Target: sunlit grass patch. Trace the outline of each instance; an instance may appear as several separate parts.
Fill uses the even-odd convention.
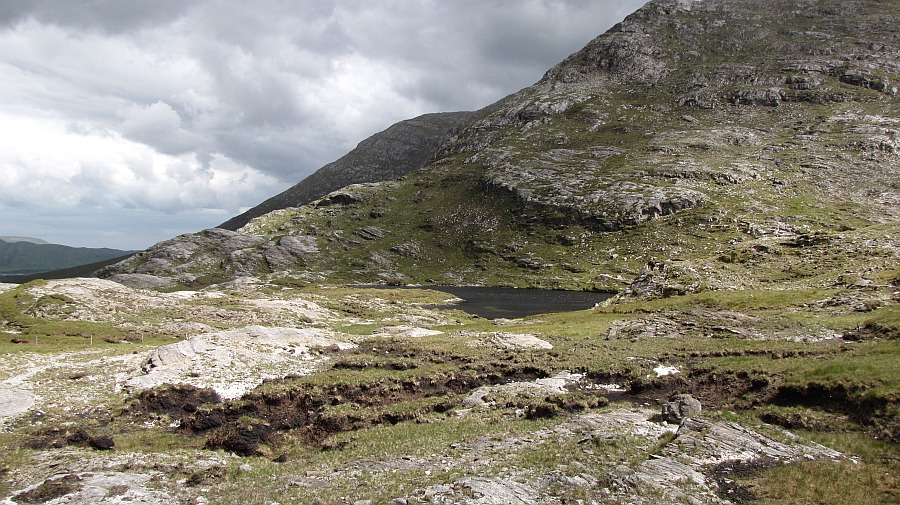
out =
[[[667,309],[685,309],[699,306],[740,311],[770,311],[778,313],[788,308],[796,307],[829,297],[838,291],[831,289],[754,289],[752,290],[727,290],[711,291],[652,300],[621,300],[616,303],[597,309],[598,312],[605,313],[625,314],[639,312],[649,312]]]
[[[900,341],[885,341],[863,342],[843,345],[838,352],[824,359],[810,360],[797,360],[787,378],[790,383],[831,381],[856,386],[866,387],[870,393],[900,393],[900,369],[897,365],[900,361]]]
[[[740,480],[755,496],[760,504],[823,505],[867,505],[896,504],[900,498],[900,480],[897,476],[897,465],[888,466],[843,460],[818,460],[779,465],[766,470],[758,477],[748,481]]]
[[[329,439],[329,446],[341,448],[336,451],[327,451],[312,458],[310,462],[333,464],[366,457],[377,457],[426,456],[431,454],[453,450],[453,446],[461,446],[483,437],[500,439],[532,432],[554,422],[545,420],[520,420],[506,414],[494,412],[479,412],[478,414],[457,416],[453,414],[446,415],[443,419],[432,419],[427,422],[410,421],[394,424],[384,424],[361,430],[336,434]]]

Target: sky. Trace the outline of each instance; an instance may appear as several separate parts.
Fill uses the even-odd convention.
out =
[[[430,112],[476,110],[539,80],[544,72],[641,6],[644,0],[158,0],[3,0],[0,4],[0,236],[28,236],[72,246],[141,249],[174,236],[213,227],[299,182],[323,165],[341,157],[367,137],[399,121]]]

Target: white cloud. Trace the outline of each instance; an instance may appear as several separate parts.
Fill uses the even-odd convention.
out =
[[[202,140],[196,135],[184,129],[180,115],[169,104],[158,101],[152,104],[145,106],[134,104],[128,106],[119,114],[122,118],[120,130],[124,136],[153,146],[163,153],[176,155],[196,149],[198,145],[202,145]]]
[[[10,183],[0,186],[0,201],[4,207],[52,209],[62,212],[79,205],[108,208],[140,208],[163,213],[174,213],[199,209],[237,209],[248,196],[258,198],[278,188],[277,180],[257,170],[218,153],[213,154],[209,164],[201,163],[192,152],[175,156],[162,153],[147,146],[127,139],[113,131],[73,131],[59,121],[0,115],[0,167]]]
[[[642,4],[640,0],[499,0],[495,2],[419,0],[383,2],[322,0],[241,2],[234,0],[100,0],[84,3],[61,0],[11,0],[0,5],[0,166],[5,180],[0,190],[0,208],[7,217],[0,233],[51,236],[46,212],[67,213],[67,234],[78,215],[85,215],[82,237],[123,237],[128,231],[125,214],[152,225],[151,214],[189,216],[179,233],[215,225],[295,183],[324,164],[338,158],[364,138],[400,120],[428,112],[480,108],[539,79],[543,72]],[[133,232],[157,239],[162,225],[152,230],[135,227]],[[199,227],[194,219],[210,219]]]

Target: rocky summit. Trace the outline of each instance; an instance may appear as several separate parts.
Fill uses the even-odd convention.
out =
[[[654,0],[546,72],[535,84],[476,112],[431,114],[393,125],[290,189],[216,228],[174,237],[86,278],[0,285],[0,420],[6,451],[0,458],[0,493],[8,503],[178,503],[605,504],[897,503],[900,499],[900,98],[900,2],[886,0]],[[592,309],[511,319],[486,319],[455,309],[458,300],[427,285],[562,289],[616,293]]]

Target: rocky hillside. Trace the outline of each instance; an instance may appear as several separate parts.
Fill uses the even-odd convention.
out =
[[[893,2],[710,1],[653,1],[546,73],[538,83],[478,112],[434,152],[425,168],[400,180],[349,187],[304,206],[287,208],[256,218],[234,234],[216,231],[178,237],[101,274],[136,273],[161,277],[170,283],[279,272],[297,277],[379,281],[558,286],[579,289],[620,288],[638,276],[648,261],[673,263],[670,271],[682,277],[675,289],[758,285],[779,277],[801,279],[810,275],[778,273],[802,270],[808,245],[839,254],[877,230],[894,231],[898,213],[898,86],[900,67],[897,26],[898,6]],[[748,260],[760,265],[748,272],[744,265]],[[361,155],[369,146],[363,142],[353,156]]]
[[[340,159],[326,165],[296,185],[220,225],[222,229],[236,230],[254,218],[275,210],[305,205],[349,184],[376,182],[391,180],[421,168],[427,163],[434,152],[451,134],[454,129],[460,127],[471,114],[466,112],[426,114],[413,119],[402,121],[362,141],[356,148]]]

